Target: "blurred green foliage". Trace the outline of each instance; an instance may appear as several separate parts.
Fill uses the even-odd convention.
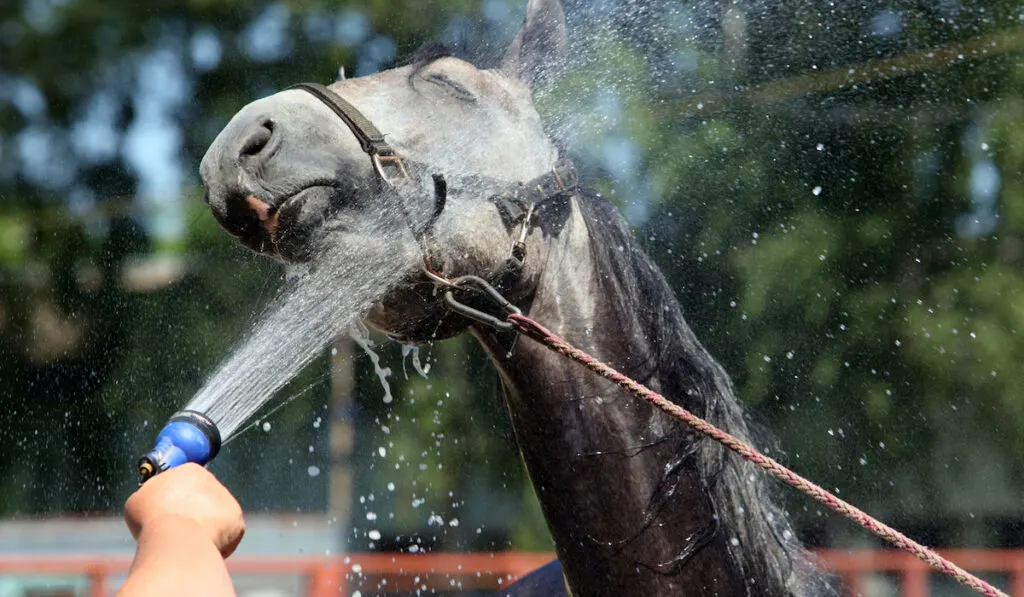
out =
[[[1014,367],[1024,359],[1021,261],[1024,257],[1024,70],[1024,16],[1013,2],[713,3],[590,3],[567,1],[574,56],[561,80],[537,99],[543,116],[592,184],[618,202],[674,286],[698,335],[734,376],[737,391],[797,470],[932,544],[1019,546],[1024,472],[1024,393]],[[342,65],[350,76],[388,67],[428,40],[453,41],[491,57],[508,41],[522,16],[522,2],[498,0],[228,2],[223,0],[163,2],[27,0],[0,4],[0,398],[0,514],[11,515],[117,510],[135,481],[130,467],[169,413],[182,406],[274,295],[284,272],[246,253],[215,225],[202,206],[194,166],[218,130],[245,102],[300,80],[330,81]],[[330,363],[326,354],[285,391],[282,398],[312,389],[229,446],[215,464],[249,508],[321,511],[328,507],[328,426],[320,421],[351,421],[355,427],[352,548],[406,548],[413,543],[451,548],[547,548],[548,540],[497,395],[495,375],[469,339],[459,339],[420,350],[432,372],[422,379],[396,345],[380,345],[396,400],[388,405],[369,359],[355,357],[357,397],[350,413],[329,407]],[[152,56],[170,56],[163,119],[180,137],[167,168],[185,172],[183,183],[153,198],[137,156],[149,146],[128,143],[155,104],[146,73]],[[869,540],[798,496],[786,497],[811,541],[848,545]],[[134,276],[170,256],[171,272],[142,289]],[[183,231],[161,230],[158,205],[172,205]]]

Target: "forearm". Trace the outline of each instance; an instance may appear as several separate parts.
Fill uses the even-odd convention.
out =
[[[138,546],[129,578],[118,593],[118,597],[167,597],[183,595],[208,595],[214,597],[226,597],[235,595],[224,561],[218,549],[195,521],[184,517],[169,517],[144,528],[138,540]]]

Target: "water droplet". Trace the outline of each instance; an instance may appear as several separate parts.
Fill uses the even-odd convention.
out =
[[[271,429],[271,423],[266,421],[262,423],[262,428],[264,432],[269,432]]]
[[[369,521],[375,521],[377,518],[377,514],[374,512],[367,512],[366,515],[366,519]]]
[[[314,478],[320,475],[320,468],[314,465],[310,465],[307,470],[309,476]]]
[[[812,190],[812,194],[816,196],[820,195],[822,191],[822,187],[820,186],[815,186]]]
[[[370,530],[367,535],[369,539],[376,541],[380,540],[381,538],[381,534],[379,530],[373,529],[375,530]]]

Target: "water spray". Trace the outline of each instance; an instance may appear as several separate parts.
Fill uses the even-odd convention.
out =
[[[171,468],[190,462],[205,465],[217,455],[221,446],[221,438],[220,431],[210,418],[200,412],[189,410],[183,410],[173,414],[158,435],[155,447],[141,458],[138,463],[141,484],[153,476]]]

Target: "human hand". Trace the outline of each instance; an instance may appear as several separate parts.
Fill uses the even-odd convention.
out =
[[[225,558],[232,554],[244,535],[245,525],[240,505],[225,487],[205,468],[193,463],[187,463],[164,472],[151,478],[129,497],[125,505],[124,519],[137,542],[142,534],[163,524],[181,524],[183,519],[193,521],[205,536],[210,539]]]

